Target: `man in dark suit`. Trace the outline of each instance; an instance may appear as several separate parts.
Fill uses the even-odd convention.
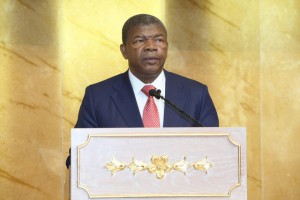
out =
[[[123,73],[98,83],[88,86],[85,93],[80,109],[77,122],[75,128],[101,128],[136,127],[144,127],[143,115],[144,109],[149,97],[140,90],[145,86],[151,84],[156,88],[161,90],[161,95],[185,112],[191,117],[195,119],[198,123],[193,122],[161,99],[155,99],[155,104],[157,108],[159,120],[158,127],[188,127],[202,125],[208,127],[216,127],[219,125],[217,113],[206,86],[198,82],[167,71],[163,69],[167,54],[168,46],[166,29],[160,20],[153,16],[144,14],[140,14],[129,18],[125,23],[122,30],[122,43],[119,47],[124,58],[128,60],[129,69]],[[66,162],[68,168],[70,164],[70,155]]]
[[[165,61],[167,57],[168,46],[167,37],[167,31],[162,22],[154,16],[143,14],[130,17],[125,23],[122,30],[122,43],[119,47],[124,58],[128,60],[128,64],[129,68],[126,72],[87,87],[79,113],[76,128],[119,127],[143,127],[143,109],[146,103],[148,97],[141,91],[144,85],[152,84],[155,88],[160,89],[162,96],[169,100],[179,108],[195,119],[204,126],[209,127],[219,126],[217,113],[206,86],[198,82],[167,71],[163,69]],[[196,125],[162,100],[155,99],[159,116],[159,127],[188,127]]]

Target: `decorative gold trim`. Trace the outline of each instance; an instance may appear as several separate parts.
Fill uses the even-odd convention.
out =
[[[186,174],[187,169],[191,166],[190,165],[186,160],[186,155],[183,160],[178,162],[176,162],[172,164],[172,168],[177,171],[183,172],[185,176]]]
[[[86,141],[86,142],[81,145],[80,144],[77,148],[77,177],[78,175],[77,180],[77,187],[80,188],[81,188],[86,191],[90,198],[95,198],[97,197],[92,197],[95,195],[91,195],[88,188],[83,186],[83,185],[79,184],[81,183],[80,180],[80,171],[81,167],[80,162],[80,150],[88,145],[90,141],[93,136],[92,135],[88,135],[88,137]],[[101,196],[100,198],[102,198]]]
[[[78,168],[77,175],[78,173],[77,187],[85,190],[90,198],[140,198],[161,197],[230,197],[233,190],[241,185],[241,145],[232,139],[229,133],[182,133],[160,134],[145,133],[133,134],[126,134],[124,133],[120,134],[116,134],[110,133],[112,134],[89,134],[86,142],[78,146],[77,148],[78,162],[77,160]],[[193,136],[197,137],[212,136],[225,136],[232,144],[238,148],[238,182],[230,187],[227,193],[223,194],[174,194],[176,195],[168,194],[128,194],[112,195],[114,194],[108,195],[95,195],[91,194],[89,189],[81,184],[80,179],[80,150],[86,146],[87,146],[90,141],[92,137],[125,137],[123,138],[130,137],[175,137],[182,137]],[[142,168],[137,168],[133,171],[134,175],[136,172],[144,170],[143,167],[146,163],[138,165]],[[135,160],[135,162],[141,162],[136,160]],[[198,162],[204,162],[202,160]],[[121,171],[122,166],[120,166]],[[114,173],[118,171],[117,169]],[[197,169],[197,164],[196,167]]]
[[[192,164],[186,161],[186,157],[182,160],[174,163],[171,165],[168,164],[168,156],[165,155],[161,156],[155,155],[151,157],[151,163],[153,164],[148,165],[141,161],[136,160],[133,156],[132,161],[130,164],[126,164],[117,160],[116,160],[114,156],[111,161],[105,165],[107,169],[107,170],[111,171],[112,177],[117,171],[121,171],[127,168],[128,168],[132,171],[134,176],[137,172],[147,170],[151,173],[155,173],[157,178],[159,179],[163,179],[165,174],[165,173],[169,173],[173,170],[183,172],[185,176],[186,175],[186,171],[189,167],[193,166],[194,169],[200,171],[204,171],[207,175],[207,170],[213,166],[213,164],[207,160],[207,156],[206,158],[196,162]]]
[[[127,166],[124,162],[120,162],[118,161],[113,157],[112,161],[111,162],[106,164],[107,169],[110,171],[111,171],[112,177],[117,171],[121,171],[124,170]]]
[[[213,166],[213,164],[207,160],[207,155],[205,158],[199,161],[194,163],[193,165],[194,169],[201,171],[203,171],[207,174],[208,173],[207,170]]]

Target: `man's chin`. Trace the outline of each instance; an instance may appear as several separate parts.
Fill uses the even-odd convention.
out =
[[[163,69],[164,68],[160,67],[155,66],[157,67],[151,66],[149,67],[147,67],[147,69],[145,73],[151,75],[151,74],[154,75],[160,74]]]

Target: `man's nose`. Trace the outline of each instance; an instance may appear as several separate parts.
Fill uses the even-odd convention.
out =
[[[149,39],[146,41],[145,50],[152,51],[156,51],[157,49],[157,45],[155,41],[151,39]]]

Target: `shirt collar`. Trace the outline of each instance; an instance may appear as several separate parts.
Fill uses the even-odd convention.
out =
[[[154,86],[154,87],[158,89],[163,89],[164,91],[165,85],[165,74],[163,69],[162,71],[156,79],[151,83],[146,84],[141,81],[135,76],[132,73],[129,68],[128,72],[130,81],[135,95],[137,95],[145,85],[149,85],[150,84]]]

